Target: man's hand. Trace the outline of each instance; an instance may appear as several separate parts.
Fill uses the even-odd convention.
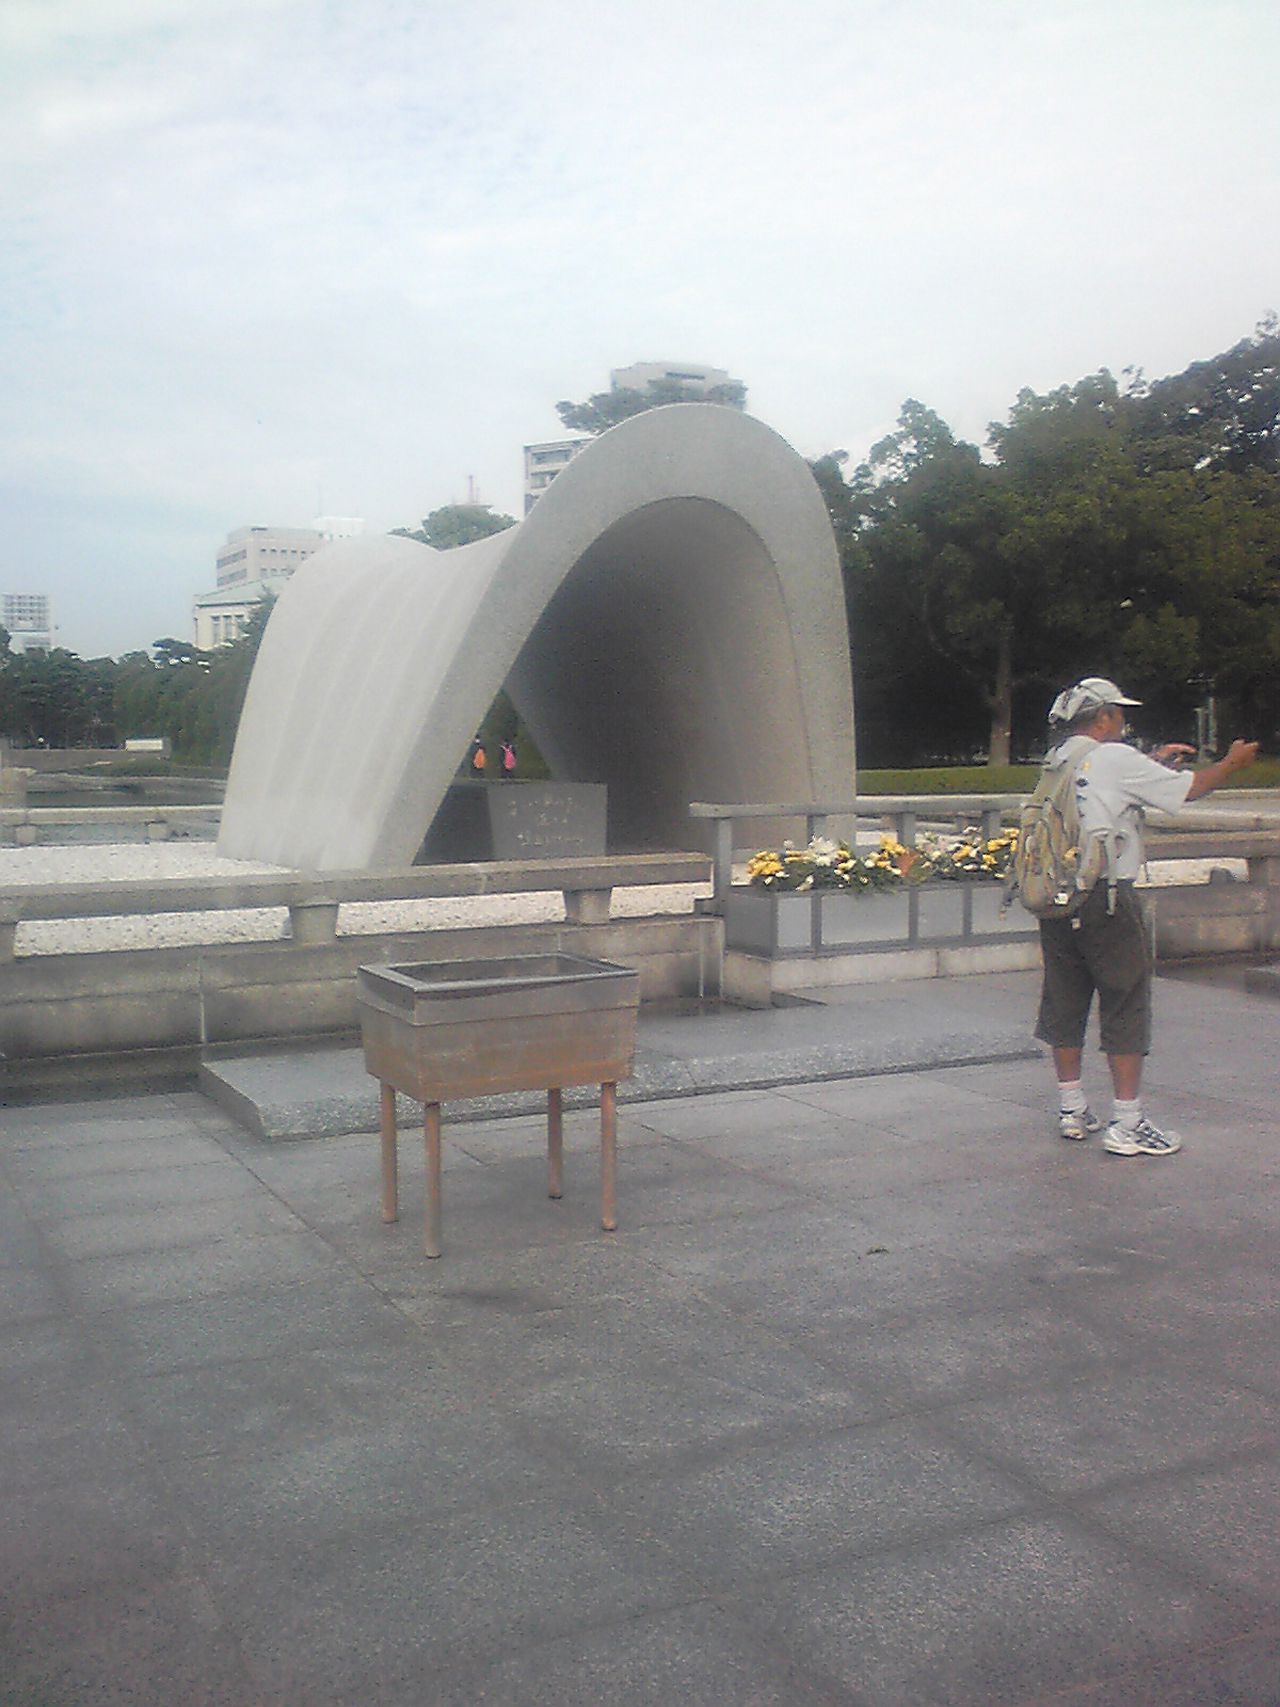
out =
[[[1257,756],[1260,743],[1256,741],[1248,742],[1238,739],[1233,741],[1223,761],[1232,771],[1244,768],[1253,763]]]
[[[1153,750],[1152,757],[1158,762],[1176,770],[1181,766],[1184,760],[1194,755],[1197,750],[1192,746],[1181,743],[1169,743]]]
[[[1213,764],[1195,773],[1186,798],[1190,801],[1201,798],[1221,785],[1229,775],[1253,763],[1259,750],[1259,742],[1248,742],[1238,739],[1233,741],[1227,753]]]

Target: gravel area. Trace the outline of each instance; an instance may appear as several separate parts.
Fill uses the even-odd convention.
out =
[[[0,888],[25,884],[87,884],[170,878],[286,873],[288,868],[219,858],[209,843],[169,842],[146,845],[48,846],[0,849]],[[23,922],[18,928],[16,950],[21,956],[273,939],[282,936],[288,918],[285,908],[268,908],[94,919]],[[352,935],[564,920],[563,894],[558,890],[518,895],[344,904],[339,910],[338,933]],[[691,912],[696,898],[711,894],[710,885],[679,884],[615,889],[612,910],[618,917]]]

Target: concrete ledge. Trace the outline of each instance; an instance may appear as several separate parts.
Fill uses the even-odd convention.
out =
[[[1280,947],[1280,888],[1269,882],[1272,866],[1280,870],[1280,860],[1268,859],[1250,862],[1250,881],[1160,887],[1144,891],[1154,905],[1157,953],[1162,960],[1208,955],[1265,953]]]
[[[545,923],[346,937],[316,944],[253,943],[20,958],[7,966],[0,1001],[0,1063],[4,1093],[13,1099],[54,1094],[59,1083],[110,1095],[121,1077],[135,1083],[148,1062],[166,1083],[193,1079],[201,1053],[211,1047],[355,1035],[358,1025],[354,975],[361,963],[570,952],[611,960],[639,970],[642,1002],[714,998],[720,995],[722,928],[719,920],[689,914],[617,919],[598,924]]]

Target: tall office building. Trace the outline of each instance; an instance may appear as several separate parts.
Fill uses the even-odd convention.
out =
[[[55,643],[48,595],[33,593],[6,593],[0,596],[0,623],[9,633],[13,652],[50,651]]]
[[[590,438],[582,437],[523,446],[524,464],[524,513],[528,515],[538,498],[560,472],[584,445],[591,442]]]
[[[739,385],[726,370],[700,364],[663,362],[640,362],[610,372],[610,389],[645,391],[653,384],[677,384],[699,397],[722,387]],[[524,445],[524,514],[528,514],[547,487],[591,438],[581,437]]]
[[[679,383],[687,389],[703,394],[718,387],[738,384],[726,370],[699,364],[663,362],[642,362],[611,371],[610,380],[612,389],[630,389],[644,391],[653,383]]]
[[[218,588],[277,580],[281,582],[325,541],[317,528],[286,528],[262,525],[255,525],[232,530],[218,554],[216,572]]]
[[[194,642],[198,650],[208,650],[231,643],[243,631],[255,609],[267,597],[277,595],[291,575],[316,551],[332,540],[355,536],[365,531],[362,518],[322,516],[308,529],[253,525],[231,531],[216,558],[216,589],[197,598],[193,603]]]

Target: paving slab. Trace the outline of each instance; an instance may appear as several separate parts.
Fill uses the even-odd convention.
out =
[[[1023,1058],[819,1079],[631,1101],[622,1114],[618,1232],[600,1232],[593,1114],[572,1114],[564,1199],[547,1199],[541,1121],[524,1113],[446,1122],[445,1257],[423,1258],[421,1150],[402,1142],[402,1221],[382,1225],[373,1130],[288,1145],[257,1137],[199,1094],[0,1111],[0,1698],[21,1707],[128,1702],[133,1707],[410,1707],[663,1702],[839,1707],[906,1703],[1276,1707],[1280,1660],[1280,1359],[1276,1359],[1280,1007],[1239,982],[1161,981],[1147,1098],[1157,1118],[1178,1117],[1187,1145],[1173,1160],[1121,1159],[1058,1140],[1046,1065]],[[963,980],[970,1023],[1009,1027],[1034,1004],[1034,977]],[[957,984],[883,995],[892,1026],[948,1034]],[[699,1058],[741,1059],[742,1032],[709,1018],[680,1046]],[[860,1024],[858,1003],[829,1003],[822,1023]],[[1087,1088],[1104,1100],[1098,1060],[1088,1055]]]
[[[873,1707],[950,1707],[953,1703],[1015,1704],[1055,1700],[1057,1693],[1080,1681],[1082,1667],[1103,1678],[1169,1646],[1203,1641],[1221,1627],[1227,1608],[1209,1589],[1154,1561],[1141,1561],[1124,1545],[1090,1531],[1070,1517],[1051,1512],[994,1522],[794,1575],[752,1585],[750,1603],[758,1626],[831,1680],[833,1697]]]

